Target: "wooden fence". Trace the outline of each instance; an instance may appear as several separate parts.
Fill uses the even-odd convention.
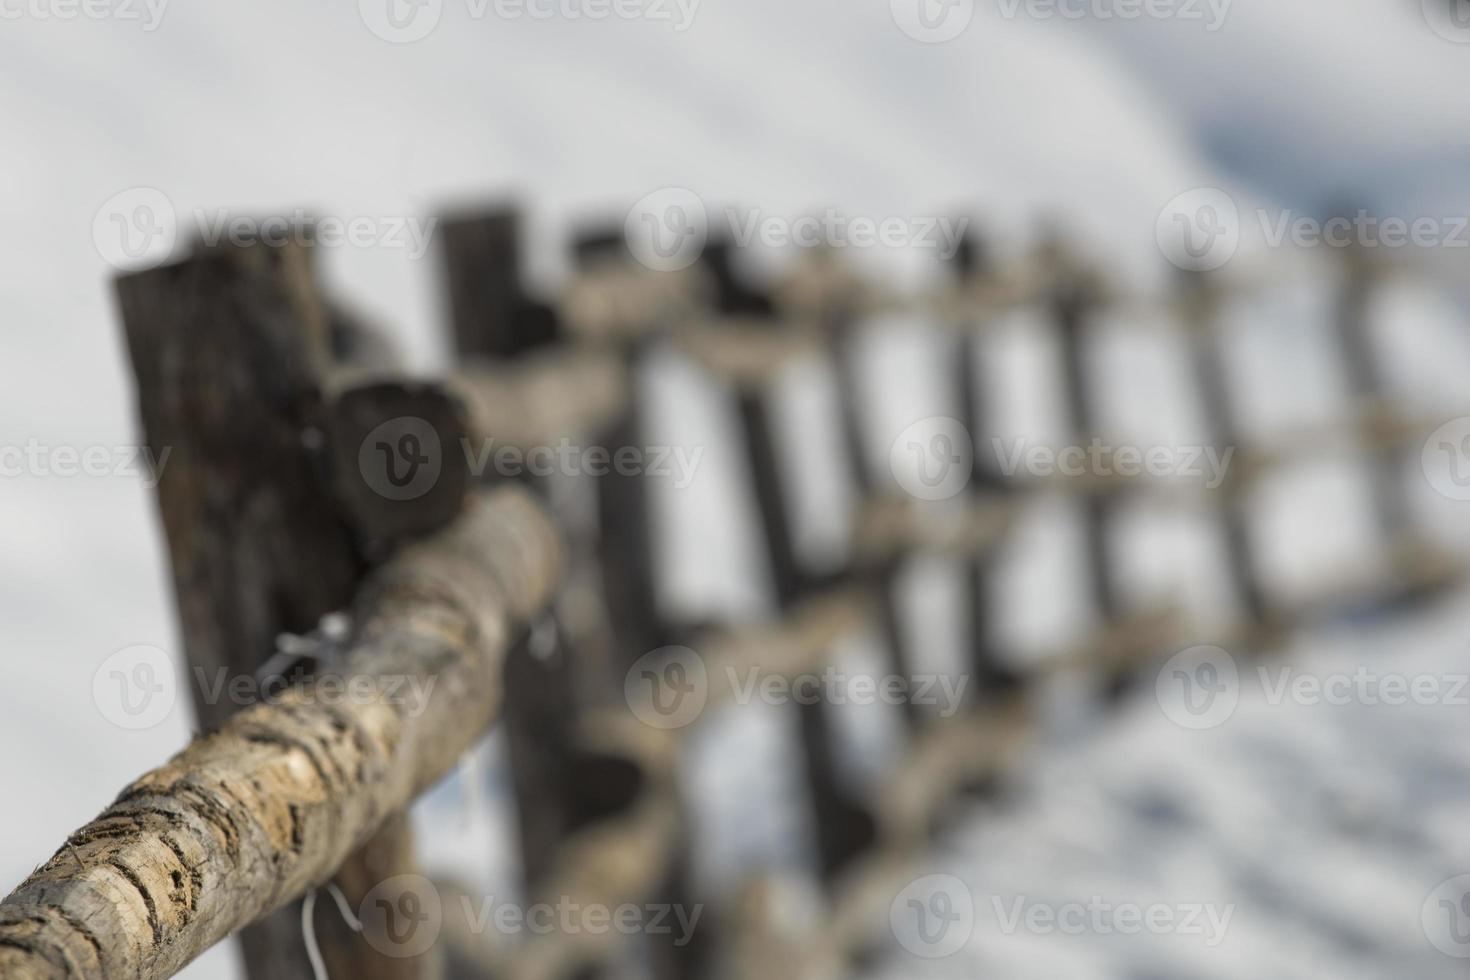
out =
[[[809,253],[768,291],[741,280],[731,247],[717,241],[685,272],[651,272],[632,262],[617,235],[588,235],[576,243],[574,272],[557,298],[538,297],[524,284],[519,216],[510,210],[452,215],[440,228],[457,369],[434,382],[406,378],[380,335],[321,293],[310,246],[199,248],[181,262],[121,277],[117,287],[148,445],[173,454],[158,490],[189,666],[249,679],[265,670],[302,679],[283,695],[241,710],[192,686],[202,734],[177,757],[139,779],[0,904],[0,972],[12,977],[167,977],[236,931],[251,978],[584,977],[635,967],[662,980],[721,975],[802,978],[846,974],[875,944],[891,903],[955,802],[995,784],[1037,729],[1032,694],[1053,673],[1088,671],[1111,696],[1126,691],[1158,658],[1206,638],[1237,653],[1268,652],[1297,629],[1345,607],[1389,606],[1432,593],[1460,576],[1462,562],[1425,542],[1404,499],[1404,451],[1436,423],[1396,413],[1376,369],[1364,309],[1385,269],[1349,252],[1336,325],[1355,408],[1338,427],[1305,431],[1274,446],[1246,446],[1220,347],[1222,304],[1261,284],[1187,274],[1168,297],[1132,297],[1056,242],[1006,265],[967,240],[941,290],[898,296],[856,276],[831,253]],[[838,774],[838,727],[823,700],[793,705],[825,915],[797,930],[774,921],[758,902],[705,914],[688,943],[612,930],[556,929],[498,944],[447,912],[454,886],[420,875],[404,809],[496,723],[504,727],[514,781],[526,902],[572,900],[583,907],[704,906],[691,870],[702,832],[683,804],[677,761],[696,723],[646,724],[665,679],[688,684],[685,650],[696,650],[706,716],[733,695],[726,666],[789,678],[821,670],[844,639],[867,632],[880,638],[892,677],[913,678],[917,661],[900,613],[898,575],[922,552],[956,556],[965,566],[965,673],[973,682],[964,710],[942,719],[903,698],[904,758],[877,786],[857,788]],[[1027,479],[1004,475],[980,456],[959,507],[927,508],[889,488],[866,453],[854,335],[868,317],[901,312],[950,338],[953,376],[940,377],[969,433],[991,432],[977,362],[982,334],[1002,313],[1041,308],[1058,336],[1071,437],[1081,446],[1102,428],[1090,328],[1106,312],[1163,314],[1185,332],[1212,444],[1237,451],[1226,481],[1214,490],[1143,478]],[[563,504],[545,479],[487,479],[458,448],[488,439],[526,452],[567,438],[605,453],[649,444],[645,374],[651,355],[672,347],[693,360],[732,401],[778,616],[754,627],[670,622],[657,593],[648,479],[614,466],[585,480],[595,517]],[[1243,500],[1263,472],[1313,453],[1366,451],[1388,573],[1331,583],[1310,600],[1283,605],[1265,582]],[[996,640],[986,588],[1017,517],[1037,493],[1074,494],[1085,518],[1084,569],[1099,628],[1049,657],[1018,667]],[[800,558],[770,391],[786,366],[812,356],[830,357],[839,382],[846,475],[859,500],[848,566],[838,575],[813,575]],[[1194,627],[1179,607],[1134,607],[1118,581],[1117,508],[1138,496],[1209,510],[1218,522],[1241,621],[1225,631]],[[420,919],[439,908],[430,943],[405,939],[394,914]],[[326,697],[356,683],[363,697]],[[343,907],[315,906],[321,888]]]

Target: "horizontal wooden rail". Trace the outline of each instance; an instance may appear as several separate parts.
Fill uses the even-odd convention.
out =
[[[526,451],[543,446],[555,446],[562,439],[590,439],[601,435],[617,421],[630,404],[627,370],[623,360],[607,352],[552,350],[525,355],[511,365],[470,360],[449,378],[447,388],[465,403],[473,441],[494,439],[496,444]]]
[[[320,884],[388,818],[449,770],[500,711],[502,657],[519,632],[551,599],[562,563],[557,532],[539,506],[523,491],[506,489],[472,501],[466,513],[443,533],[408,548],[372,576],[359,594],[352,641],[338,669],[324,667],[311,682],[231,717],[218,731],[202,736],[170,762],[135,781],[102,815],[72,835],[59,851],[0,904],[0,975],[28,980],[92,977],[167,978],[234,931]]]
[[[1141,292],[1055,243],[953,282],[907,293],[865,277],[821,250],[808,250],[773,287],[774,313],[756,318],[766,330],[789,338],[822,333],[825,316],[837,310],[856,317],[918,318],[928,330],[970,330],[995,322],[1001,315],[1041,303],[1062,284],[1081,284],[1099,308],[1119,314],[1117,321],[1145,328],[1163,322],[1179,328],[1189,319],[1195,300],[1176,291]],[[561,302],[561,315],[573,336],[596,343],[621,343],[652,332],[689,333],[707,326],[721,327],[723,318],[711,320],[708,311],[713,284],[698,267],[676,273],[658,272],[634,265],[606,263],[575,275],[568,284]],[[1301,284],[1300,270],[1281,271],[1277,263],[1245,267],[1236,262],[1228,273],[1216,273],[1211,285],[1218,297],[1242,300]],[[1380,279],[1434,276],[1425,264],[1375,258],[1373,268]],[[792,342],[782,348],[767,346],[759,353],[733,355],[736,367],[800,353],[801,344]],[[697,346],[696,352],[718,356],[729,347],[716,340]]]

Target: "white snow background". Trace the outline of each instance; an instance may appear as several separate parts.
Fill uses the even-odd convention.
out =
[[[1185,21],[1037,18],[998,0],[977,0],[969,29],[944,45],[915,42],[880,0],[703,0],[687,32],[663,22],[475,18],[451,0],[436,31],[414,44],[390,45],[368,30],[356,4],[172,0],[155,31],[128,20],[58,19],[55,0],[0,6],[0,446],[123,446],[137,441],[132,388],[93,218],[111,196],[138,185],[162,190],[181,214],[203,207],[255,214],[301,205],[324,215],[432,215],[448,203],[514,194],[529,210],[536,278],[553,285],[566,268],[560,244],[581,219],[622,216],[637,198],[667,185],[691,188],[708,203],[793,217],[830,206],[854,216],[973,214],[1005,249],[1021,248],[1051,218],[1143,289],[1167,281],[1154,233],[1161,208],[1183,190],[1222,186],[1243,208],[1316,210],[1353,192],[1387,215],[1465,214],[1470,202],[1470,48],[1433,31],[1419,0],[1235,0],[1218,32]],[[1466,711],[1270,706],[1249,691],[1231,723],[1201,734],[1174,727],[1145,690],[1118,715],[1039,750],[1007,801],[945,840],[930,863],[966,881],[980,915],[972,942],[950,960],[918,961],[895,946],[883,976],[1106,977],[1439,977],[1461,969],[1429,944],[1418,921],[1423,900],[1441,880],[1470,870],[1462,827],[1470,801]],[[92,674],[110,653],[140,643],[178,651],[164,554],[150,491],[136,477],[0,479],[0,613],[8,673],[0,703],[8,793],[0,807],[0,887],[11,888],[133,777],[184,745],[192,724],[182,701],[158,727],[135,733],[112,726],[93,704]],[[664,439],[707,448],[694,489],[665,496],[669,599],[684,608],[752,616],[763,608],[756,540],[724,405],[692,367],[669,357],[650,376]],[[790,796],[791,744],[778,711],[717,717],[688,763],[693,802],[704,821],[700,869],[717,885],[752,867],[794,871],[804,849]],[[1253,435],[1342,410],[1327,343],[1329,282],[1308,264],[1303,284],[1231,311],[1240,328],[1231,355]],[[1339,569],[1376,562],[1359,468],[1330,462],[1282,475],[1259,497],[1258,518],[1276,586],[1291,593]],[[1006,634],[1023,653],[1087,629],[1070,508],[1042,501],[1016,540],[998,594]],[[1447,292],[1408,284],[1380,298],[1378,332],[1406,402],[1454,416],[1470,405],[1464,311]],[[1120,322],[1107,332],[1109,419],[1122,439],[1178,445],[1199,429],[1181,352],[1166,330]],[[425,372],[445,363],[434,254],[342,247],[324,256],[332,289],[386,325]],[[994,926],[989,895],[1056,903],[1095,895],[1116,901],[1235,903],[1236,915],[1218,948],[1178,937],[1006,934]],[[418,810],[427,862],[505,894],[514,878],[503,774],[490,773],[485,794],[449,783]],[[1417,624],[1369,624],[1301,637],[1287,661],[1345,669],[1383,657],[1401,672],[1464,672],[1470,617],[1449,600]],[[1219,622],[1225,579],[1206,524],[1189,516],[1140,514],[1126,523],[1133,596],[1185,594],[1204,622]],[[831,463],[831,380],[817,363],[796,369],[782,392],[789,452],[802,464],[803,541],[820,556],[841,530],[847,504]],[[1046,324],[1023,313],[994,334],[989,368],[1004,435],[1043,439],[1061,426]],[[934,384],[943,353],[919,333],[876,325],[871,340],[874,459],[910,421],[954,411]],[[950,658],[957,596],[945,568],[916,567],[910,618],[935,664]],[[1440,541],[1470,546],[1466,511],[1415,480],[1421,515]],[[878,252],[851,256],[867,270],[911,284],[935,273],[933,257]],[[892,718],[852,719],[858,768],[893,758]],[[234,953],[221,947],[185,971],[194,978],[235,976]],[[1463,276],[1464,252],[1434,253],[1443,281]],[[1240,261],[1281,262],[1252,240]]]

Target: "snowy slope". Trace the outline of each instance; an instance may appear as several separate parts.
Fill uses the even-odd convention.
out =
[[[885,3],[704,2],[686,33],[660,23],[475,20],[451,2],[437,31],[417,44],[389,45],[368,31],[353,4],[301,5],[272,0],[226,8],[175,0],[156,32],[119,22],[8,20],[0,37],[0,261],[10,273],[1,278],[0,445],[124,446],[135,439],[130,382],[92,225],[100,205],[134,185],[160,188],[178,210],[225,206],[251,213],[303,204],[324,215],[429,215],[453,200],[514,192],[531,208],[538,275],[553,281],[562,267],[557,245],[570,223],[593,214],[618,217],[643,194],[671,184],[692,188],[714,209],[732,204],[790,217],[831,205],[858,216],[975,212],[1007,242],[1024,242],[1039,217],[1054,215],[1145,283],[1162,278],[1153,225],[1163,202],[1188,187],[1226,186],[1244,206],[1281,190],[1237,162],[1209,159],[1221,133],[1253,146],[1294,131],[1305,116],[1338,156],[1368,150],[1377,174],[1412,166],[1464,132],[1464,105],[1442,95],[1426,99],[1412,72],[1434,73],[1434,92],[1462,90],[1463,50],[1405,29],[1364,65],[1299,53],[1312,47],[1314,21],[1267,0],[1237,0],[1223,39],[1186,48],[1003,16],[983,3],[965,35],[945,45],[919,44],[897,29]],[[143,642],[176,652],[164,561],[148,490],[136,477],[23,477],[0,480],[0,608],[11,668],[0,717],[26,748],[12,753],[0,887],[17,881],[132,776],[183,743],[190,723],[181,707],[147,732],[119,731],[92,704],[92,672],[113,651]],[[657,396],[683,407],[675,437],[710,445],[696,491],[673,501],[681,601],[716,608],[754,609],[752,533],[739,519],[703,520],[739,507],[728,488],[737,463],[717,457],[722,410],[687,369],[666,365]],[[434,265],[394,250],[340,248],[326,257],[336,287],[391,325],[421,368],[442,361]],[[1019,632],[1069,624],[1055,609],[1065,543],[1014,592]],[[1450,341],[1448,310],[1413,292],[1399,306],[1428,336],[1410,374],[1432,361],[1447,388],[1463,375],[1463,362],[1437,356]],[[811,386],[792,385],[803,446],[822,438],[820,370]],[[1036,377],[1015,387],[1046,391],[1044,339],[1021,328],[1011,358]],[[1332,6],[1356,50],[1385,38],[1366,4]],[[927,406],[912,384],[897,394],[873,441],[879,447]],[[921,276],[930,259],[875,253],[853,258],[895,276]],[[1188,392],[1163,390],[1138,416],[1177,415]],[[217,951],[191,970],[191,976],[229,976],[230,957]],[[1023,432],[1045,425],[1043,397],[1035,413],[1011,420]],[[1355,108],[1320,114],[1314,107],[1371,104],[1370,126]],[[1056,517],[1041,516],[1038,534],[1055,537]],[[1230,84],[1198,81],[1205,63]]]

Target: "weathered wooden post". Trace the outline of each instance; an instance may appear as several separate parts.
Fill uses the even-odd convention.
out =
[[[639,449],[638,459],[646,459],[649,448],[649,408],[644,372],[659,338],[649,329],[639,329],[625,339],[622,349],[627,381],[627,403],[623,417],[604,434],[603,446],[614,462],[597,480],[599,552],[603,593],[612,628],[614,700],[623,699],[623,679],[641,657],[672,642],[671,629],[661,612],[655,552],[654,511],[648,473],[640,468],[626,473],[616,464],[622,449]],[[671,936],[649,935],[650,972],[659,980],[689,980],[706,975],[713,950],[715,924],[708,921],[681,946]],[[668,860],[655,900],[672,908],[688,909],[696,904],[692,862],[693,830],[681,801],[675,800],[677,827],[666,851]],[[573,242],[575,265],[584,274],[629,267],[631,258],[623,227],[589,228]],[[674,782],[672,773],[645,773],[644,783],[650,793],[657,785]],[[677,752],[667,765],[677,765]]]
[[[520,839],[523,891],[528,903],[539,893],[553,866],[557,852],[576,822],[566,776],[572,767],[574,731],[581,707],[573,652],[553,620],[543,625],[538,642],[535,632],[514,646],[506,658],[505,679],[510,696],[503,714]],[[526,296],[521,279],[520,214],[510,207],[449,216],[441,224],[443,257],[455,353],[463,364],[478,359],[506,362],[551,342],[560,332],[539,313],[524,314],[537,306]],[[467,458],[486,449],[469,443],[464,449]],[[476,475],[484,482],[496,482],[493,471]]]
[[[735,379],[734,395],[752,488],[760,520],[772,589],[779,614],[789,614],[807,594],[807,579],[799,562],[769,403],[769,377],[753,383],[744,377]],[[873,843],[875,832],[874,818],[840,779],[830,707],[819,699],[797,703],[805,775],[817,833],[818,867],[823,883],[830,888],[854,858]],[[768,303],[750,297],[724,265],[728,260],[722,252],[715,251],[716,281],[728,280],[715,299],[717,311],[724,313],[769,307]]]
[[[829,337],[838,391],[842,438],[849,477],[861,506],[877,500],[879,491],[873,475],[862,419],[862,409],[865,402],[857,321],[852,313],[840,305],[825,312],[824,330]],[[902,621],[899,582],[904,563],[902,553],[887,557],[873,572],[878,603],[876,622],[892,674],[902,682],[901,711],[909,730],[917,728],[924,720],[910,690],[913,680],[913,660]]]
[[[574,579],[599,578],[608,636],[569,631],[558,617],[512,651],[506,665],[506,684],[512,692],[504,716],[515,784],[527,902],[558,901],[548,890],[566,887],[565,848],[576,835],[648,805],[649,794],[661,794],[673,773],[644,771],[648,760],[626,755],[620,745],[600,744],[588,726],[597,712],[623,700],[623,675],[639,658],[665,641],[658,614],[647,474],[628,471],[618,450],[643,447],[645,427],[638,374],[650,341],[638,338],[615,361],[620,409],[577,431],[539,431],[531,440],[554,450],[556,439],[587,439],[613,462],[586,485],[596,495],[597,537],[574,542]],[[450,274],[456,348],[466,370],[485,364],[508,376],[515,368],[538,373],[560,359],[571,365],[578,352],[567,342],[551,308],[527,299],[520,281],[518,218],[512,213],[463,214],[449,222],[445,248]],[[654,972],[664,978],[696,977],[700,942],[678,948],[654,940],[648,947]],[[624,260],[621,235],[598,232],[574,243],[579,274]],[[666,850],[672,857],[656,900],[688,905],[686,827]],[[477,436],[496,437],[510,430],[527,431],[520,418],[482,417],[485,409],[529,415],[544,407],[497,400],[481,403],[470,428]],[[606,401],[592,391],[565,391],[566,397]],[[544,495],[551,486],[526,477]]]
[[[980,328],[967,313],[956,329],[951,356],[961,420],[971,434],[974,447],[974,469],[967,489],[970,502],[977,505],[1008,490],[988,440],[989,426],[983,385],[975,367],[983,348]],[[989,588],[995,560],[994,551],[987,549],[967,557],[964,562],[965,600],[963,638],[969,669],[974,674],[973,703],[982,708],[990,697],[1013,690],[1020,678],[1002,662],[991,628]],[[990,271],[984,243],[971,233],[964,235],[952,264],[962,289],[984,280]]]
[[[1358,427],[1357,436],[1372,435],[1372,426],[1388,414],[1390,392],[1374,341],[1369,311],[1383,271],[1368,246],[1355,240],[1343,249],[1339,265],[1342,281],[1336,297],[1333,328],[1350,401],[1349,420]],[[1402,445],[1374,445],[1367,462],[1378,534],[1383,547],[1390,552],[1404,545],[1414,523],[1407,495],[1406,452]]]
[[[1070,437],[1076,446],[1084,447],[1099,434],[1100,406],[1098,385],[1089,343],[1092,339],[1092,322],[1099,304],[1096,282],[1085,268],[1080,267],[1062,239],[1054,238],[1044,244],[1042,254],[1054,279],[1048,302],[1061,345],[1063,396]],[[1111,537],[1117,499],[1107,488],[1084,488],[1081,498],[1084,520],[1084,546],[1089,590],[1100,625],[1105,629],[1118,623],[1126,612],[1118,586]],[[1121,696],[1129,687],[1132,679],[1126,672],[1104,678],[1104,693],[1109,700]]]
[[[1220,453],[1234,449],[1239,457],[1241,438],[1237,412],[1230,391],[1228,374],[1218,334],[1219,292],[1207,274],[1185,271],[1180,278],[1183,307],[1183,324],[1189,345],[1195,386],[1198,391],[1206,428],[1204,438]],[[1265,628],[1271,611],[1259,575],[1248,519],[1249,473],[1237,473],[1234,479],[1227,479],[1220,487],[1219,517],[1228,567],[1235,594],[1250,628]]]
[[[1095,311],[1095,297],[1084,277],[1070,265],[1070,257],[1062,257],[1057,268],[1060,278],[1051,296],[1051,311],[1061,341],[1064,403],[1071,437],[1077,445],[1084,445],[1098,433],[1098,395],[1091,367],[1091,352],[1088,346],[1091,319]],[[1088,493],[1083,495],[1088,579],[1095,607],[1103,623],[1116,621],[1121,608],[1111,558],[1109,536],[1113,501],[1104,493]]]
[[[625,472],[615,461],[598,480],[598,505],[600,548],[606,599],[618,651],[624,659],[616,665],[623,670],[644,653],[661,646],[666,639],[658,606],[658,592],[653,554],[654,535],[651,498],[645,472]],[[607,433],[605,447],[613,452],[626,447],[646,449],[647,414],[646,391],[641,376],[656,339],[640,332],[627,339],[624,351],[629,390],[627,409],[621,421]],[[630,262],[621,228],[614,230],[597,229],[580,235],[573,245],[577,267],[586,272]]]
[[[216,728],[241,706],[219,696],[240,679],[249,681],[285,633],[311,634],[325,615],[347,608],[364,567],[322,465],[326,396],[333,370],[328,313],[316,288],[306,244],[205,249],[182,261],[119,278],[117,292],[132,359],[144,435],[154,452],[172,451],[158,487],[159,510],[167,540],[196,716],[204,729]],[[256,980],[312,980],[303,937],[299,901],[240,933],[247,971]],[[324,957],[336,976],[410,978],[430,975],[431,955],[400,959],[385,956],[330,915],[318,915],[316,925]],[[414,870],[406,822],[390,820],[375,840],[343,867],[339,880],[350,902],[360,902],[373,883]]]
[[[523,283],[522,216],[517,209],[509,206],[446,215],[438,227],[443,244],[444,278],[455,350],[462,356],[510,358],[559,340],[561,333],[554,309],[529,294]]]

